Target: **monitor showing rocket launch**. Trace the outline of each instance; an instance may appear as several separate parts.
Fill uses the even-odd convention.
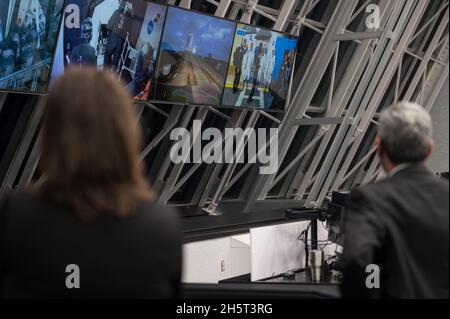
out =
[[[160,56],[157,68],[157,78],[155,92],[155,100],[169,101],[176,103],[219,106],[227,70],[235,26],[235,22],[178,8],[170,7],[168,10],[167,19],[162,39]]]

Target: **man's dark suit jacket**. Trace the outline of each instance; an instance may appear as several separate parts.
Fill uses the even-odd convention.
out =
[[[181,264],[181,238],[178,218],[175,211],[149,202],[139,206],[134,216],[127,219],[103,216],[92,222],[81,222],[71,210],[49,201],[38,199],[31,195],[22,193],[9,196],[0,207],[0,298],[171,298],[176,296],[180,284]],[[66,273],[66,266],[75,263],[79,268],[80,288],[68,289],[66,283],[67,277],[76,273],[72,270]],[[73,277],[69,277],[69,283],[74,283]]]
[[[401,298],[449,298],[449,182],[436,177],[422,165],[415,165],[404,169],[391,176],[373,184],[355,190],[352,194],[346,217],[343,264],[344,270],[344,282],[342,288],[343,297],[359,298],[374,297]],[[377,264],[380,268],[380,289],[366,289],[366,279],[369,274],[374,274],[373,270],[366,269],[367,264]],[[371,276],[369,283],[376,283]]]

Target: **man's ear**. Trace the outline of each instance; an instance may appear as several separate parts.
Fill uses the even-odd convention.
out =
[[[427,158],[431,155],[434,149],[434,141],[435,140],[431,139],[430,140],[427,151]]]
[[[377,148],[377,153],[381,158],[381,154],[383,153],[383,148],[381,138],[378,134],[375,139],[375,143]]]

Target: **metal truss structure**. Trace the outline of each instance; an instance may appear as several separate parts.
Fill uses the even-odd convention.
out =
[[[221,214],[220,205],[231,204],[238,211],[247,212],[286,206],[320,207],[333,190],[350,188],[376,180],[381,173],[374,146],[379,113],[397,100],[415,100],[430,110],[448,75],[449,65],[448,0],[289,0],[269,1],[245,0],[233,1],[229,0],[179,1],[169,0],[165,3],[196,10],[200,8],[218,16],[264,26],[300,36],[296,67],[290,91],[289,104],[285,114],[270,113],[259,110],[148,104],[136,104],[146,139],[141,156],[148,166],[148,177],[162,204],[199,207],[211,214]],[[222,130],[226,127],[277,127],[279,131],[279,167],[276,173],[262,176],[256,163],[231,163],[215,164],[195,163],[175,164],[170,161],[169,153],[172,142],[168,136],[174,127],[183,127],[192,131],[192,121],[201,119],[204,127],[213,126]],[[27,185],[35,177],[40,148],[36,142],[45,97],[39,97],[0,186],[0,194],[11,188]],[[368,28],[366,21],[370,14],[365,10],[370,3],[378,5],[380,17],[378,28]],[[7,97],[0,94],[0,110]]]

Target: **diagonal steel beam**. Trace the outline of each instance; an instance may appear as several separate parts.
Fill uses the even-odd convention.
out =
[[[283,160],[294,137],[297,129],[292,126],[293,121],[305,112],[311,101],[315,91],[333,55],[335,46],[332,40],[335,34],[339,33],[345,28],[345,22],[353,11],[358,1],[348,0],[344,1],[339,1],[322,36],[314,55],[313,59],[307,68],[303,78],[291,102],[291,106],[289,107],[284,120],[280,127],[280,142],[279,156],[280,162]],[[258,198],[263,198],[267,192],[267,185],[270,185],[275,177],[275,174],[268,176],[259,176],[252,191],[248,194],[247,203],[244,208],[244,211],[248,211],[251,207],[253,202]],[[265,189],[262,193],[260,189]]]
[[[376,111],[381,100],[393,75],[391,70],[395,70],[408,44],[408,42],[421,18],[428,3],[424,2],[418,2],[414,8],[411,2],[407,2],[400,17],[399,22],[393,31],[399,40],[395,50],[385,67],[381,65],[375,73],[371,84],[369,87],[374,95],[365,95],[361,106],[368,105],[364,109],[364,113],[360,112],[361,116],[361,125],[352,127],[346,132],[341,148],[335,157],[329,156],[324,163],[322,174],[311,190],[307,200],[314,206],[319,206],[329,191],[334,176],[345,154],[345,149],[352,137],[358,129],[366,131],[371,119]],[[354,143],[351,152],[355,152],[358,144]],[[362,138],[363,134],[359,135],[358,140]],[[383,75],[377,78],[377,73]],[[400,37],[400,30],[404,31]],[[410,9],[408,9],[407,5],[410,5]]]

